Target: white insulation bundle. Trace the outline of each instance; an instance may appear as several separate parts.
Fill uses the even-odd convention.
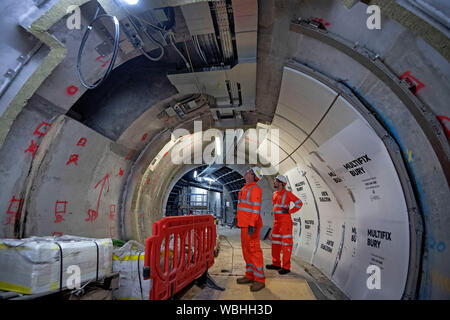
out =
[[[79,278],[81,283],[88,281],[100,279],[112,272],[112,240],[108,238],[103,239],[87,238],[65,235],[60,237],[34,237],[23,239],[0,239],[0,290],[13,291],[25,294],[32,294],[58,291],[72,286],[76,282],[77,272],[79,270]]]

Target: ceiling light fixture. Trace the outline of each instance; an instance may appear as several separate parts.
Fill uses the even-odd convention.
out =
[[[121,0],[124,2],[129,5],[135,5],[140,1],[138,0]]]

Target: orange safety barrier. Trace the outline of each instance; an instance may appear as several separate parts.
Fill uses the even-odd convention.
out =
[[[207,271],[214,263],[214,250],[216,242],[216,227],[214,223],[214,217],[211,215],[197,215],[193,216],[184,216],[166,217],[154,223],[153,228],[153,235],[146,239],[145,250],[144,275],[144,279],[152,278],[152,287],[150,291],[150,300],[165,300],[171,298],[176,293],[203,274],[207,276]]]

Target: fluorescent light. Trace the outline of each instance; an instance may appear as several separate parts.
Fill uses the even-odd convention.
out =
[[[197,176],[197,170],[195,170],[194,173],[194,178],[198,177]]]
[[[140,1],[138,0],[121,0],[124,1],[126,4],[131,5],[135,5]]]

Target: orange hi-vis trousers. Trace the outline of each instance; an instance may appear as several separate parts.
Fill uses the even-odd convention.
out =
[[[248,228],[241,228],[241,243],[243,254],[244,259],[246,263],[246,271],[245,275],[248,279],[265,283],[264,267],[263,254],[260,245],[260,231],[262,227],[262,222],[257,224],[254,232],[250,237],[248,234]]]
[[[291,258],[293,243],[293,239],[292,234],[293,225],[290,214],[283,216],[283,218],[279,218],[274,221],[274,226],[272,232],[272,263],[274,266],[281,267],[285,269],[290,270],[291,264],[290,262]],[[281,252],[283,255],[283,262],[280,258]]]
[[[297,212],[303,205],[300,199],[296,197],[293,193],[283,189],[283,190],[275,192],[272,198],[274,217],[274,223],[271,240],[272,240],[272,264],[275,266],[290,270],[291,265],[290,261],[292,252],[293,242],[292,229],[293,231],[293,223],[291,218],[291,214]],[[294,205],[293,209],[289,209],[291,201]],[[289,213],[283,213],[282,209],[287,209]],[[283,255],[283,262],[280,258],[281,252]]]

